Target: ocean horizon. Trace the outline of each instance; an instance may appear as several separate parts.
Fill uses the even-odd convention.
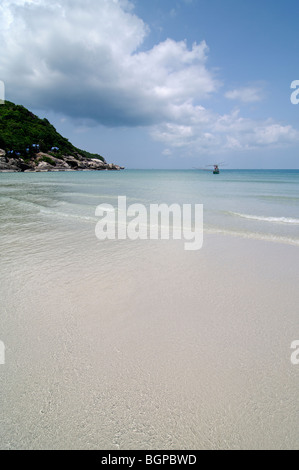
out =
[[[298,326],[299,206],[298,186],[299,171],[223,171],[218,175],[195,171],[127,170],[122,172],[12,173],[0,174],[1,312],[1,340],[5,345],[5,365],[0,368],[2,415],[0,445],[1,449],[100,449],[104,450],[163,449],[298,449],[298,367],[291,363],[291,344],[296,339]],[[95,234],[96,221],[95,211],[98,204],[109,204],[117,208],[118,196],[126,196],[128,204],[204,204],[204,242],[201,250],[185,252],[182,240],[98,240]]]
[[[102,203],[117,205],[117,196],[126,196],[129,204],[142,203],[147,207],[151,204],[202,204],[204,208],[204,227],[206,233],[220,233],[290,244],[299,245],[299,198],[297,190],[299,182],[299,170],[223,170],[220,175],[213,175],[212,172],[192,170],[126,170],[122,172],[60,172],[33,174],[0,174],[0,204],[2,203],[3,222],[10,225],[10,216],[15,222],[15,211],[23,210],[24,217],[43,222],[50,218],[59,220],[96,223],[95,208]]]
[[[174,0],[47,0],[3,0],[0,5],[0,373],[0,450],[96,450],[95,465],[200,464],[199,450],[299,450],[298,374],[299,370],[299,163],[298,154],[299,138],[298,1]]]

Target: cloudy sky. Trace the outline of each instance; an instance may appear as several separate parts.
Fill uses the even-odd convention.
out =
[[[233,168],[299,168],[299,106],[291,103],[291,83],[299,78],[298,47],[298,24],[299,0],[26,0],[0,0],[0,80],[5,81],[6,99],[28,107],[41,117],[47,117],[61,133],[79,147],[102,154],[110,161],[122,164],[129,168],[190,168],[224,160]]]

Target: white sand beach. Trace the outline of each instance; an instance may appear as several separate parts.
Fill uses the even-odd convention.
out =
[[[6,365],[1,367],[1,419],[0,442],[3,449],[203,449],[298,448],[298,366],[291,365],[291,342],[298,338],[298,279],[299,251],[296,247],[230,237],[206,235],[203,249],[195,254],[182,251],[181,242],[136,242],[129,251],[120,244],[108,247],[98,257],[94,253],[95,243],[76,255],[59,246],[56,255],[50,250],[30,252],[30,264],[21,263],[23,244],[14,244],[14,259],[21,262],[9,267],[9,255],[5,256],[6,274],[11,267],[11,275],[1,276],[3,341],[7,344]],[[111,260],[109,270],[104,254]]]

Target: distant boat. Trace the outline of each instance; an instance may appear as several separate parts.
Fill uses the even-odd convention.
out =
[[[213,168],[213,174],[218,175],[220,174],[220,166],[226,165],[226,163],[224,162],[220,163],[211,165],[207,165],[206,168],[192,168],[195,169],[205,171],[211,171],[210,169],[208,170],[208,168]]]
[[[228,165],[224,162],[220,162],[222,163],[212,164],[214,165],[210,165],[208,166],[213,167],[213,174],[215,175],[219,175],[220,173],[220,166],[224,166]]]

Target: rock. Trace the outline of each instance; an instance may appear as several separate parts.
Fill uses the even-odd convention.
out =
[[[88,159],[90,160],[85,160],[85,162],[84,162],[87,167],[88,168],[92,170],[103,170],[107,167],[106,166],[101,160],[95,159]]]
[[[5,169],[19,172],[22,171],[21,168],[21,160],[16,158],[11,158],[6,160],[8,161],[2,165],[5,167],[1,169]]]
[[[5,151],[0,149],[0,171],[36,172],[57,171],[90,171],[113,170],[119,170],[124,168],[114,164],[108,164],[100,159],[96,158],[87,158],[78,153],[74,155],[68,155],[58,158],[51,154],[42,152],[37,153],[28,160],[24,161],[23,159],[18,157],[8,158],[6,155]]]
[[[22,161],[20,163],[20,167],[21,171],[24,171],[32,169],[31,165],[28,164]]]
[[[41,152],[40,152],[36,154],[36,158],[37,156],[40,160],[41,159],[45,157],[51,158],[52,159],[53,157],[47,153]]]
[[[75,157],[71,156],[65,156],[64,159],[65,163],[71,168],[75,169],[78,168],[81,163]]]
[[[20,167],[6,163],[7,164],[0,163],[0,171],[3,172],[20,172],[22,171]]]
[[[118,171],[122,168],[120,166],[113,164],[108,164],[108,170],[113,171]]]
[[[35,169],[36,172],[50,171],[53,167],[53,166],[46,162],[43,161],[38,164],[38,165]]]
[[[4,162],[0,162],[0,171],[9,170],[10,166],[6,163]]]
[[[85,159],[83,156],[77,153],[76,152],[75,157],[78,161],[84,161]]]

